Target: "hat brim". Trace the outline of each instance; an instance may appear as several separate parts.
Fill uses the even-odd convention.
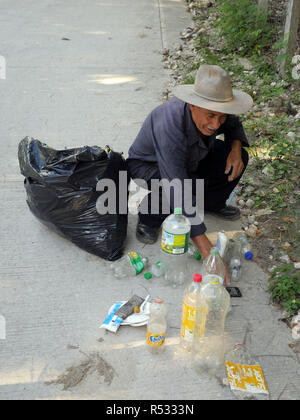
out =
[[[245,113],[249,111],[253,104],[253,100],[251,96],[245,92],[233,89],[233,100],[226,102],[222,102],[210,100],[202,97],[194,93],[194,85],[177,85],[173,90],[172,94],[183,101],[193,105],[207,109],[213,111],[236,115]]]

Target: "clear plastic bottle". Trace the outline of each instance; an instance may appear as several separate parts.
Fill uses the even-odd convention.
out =
[[[187,255],[190,233],[191,226],[188,218],[182,215],[182,208],[175,208],[174,214],[172,214],[166,218],[162,226],[162,237],[161,246],[162,250],[161,255],[161,260],[166,268],[165,280],[174,287],[180,286],[185,283],[187,272]]]
[[[196,248],[194,244],[190,241],[188,245],[188,256],[193,257],[194,253],[195,255],[196,249]]]
[[[192,348],[192,364],[195,370],[199,373],[206,373],[210,375],[215,375],[223,363],[224,357],[224,326],[226,317],[230,303],[230,298],[229,294],[220,281],[220,277],[210,275],[208,283],[204,276],[204,283],[201,289],[201,293],[205,310],[196,312],[196,321],[195,330]]]
[[[240,365],[249,365],[247,366],[259,365],[254,359],[245,345],[241,344],[236,344],[231,350],[226,353],[225,357],[225,361]],[[246,390],[231,389],[236,398],[240,400],[264,399],[268,399],[268,392],[260,394],[255,394],[250,392]],[[239,367],[239,375],[243,376],[244,374],[243,370]],[[237,379],[239,383],[239,378],[237,378]]]
[[[163,262],[162,261],[158,261],[151,265],[150,270],[152,274],[156,277],[160,277],[164,276],[166,272],[166,268]]]
[[[197,310],[202,310],[203,306],[203,301],[201,295],[201,290],[202,274],[194,274],[193,278],[193,282],[185,289],[183,298],[182,307],[182,319],[181,323],[180,344],[181,348],[185,350],[190,351],[192,346],[195,324],[196,314]]]
[[[225,232],[226,231],[220,231],[218,234],[217,243],[217,247],[219,251],[220,257],[223,258],[226,252],[226,250],[228,243],[228,238]]]
[[[167,327],[166,314],[166,308],[163,300],[158,297],[151,303],[150,308],[150,315],[149,320],[147,326],[147,347],[151,353],[156,354],[163,352],[165,347],[164,348]]]
[[[188,246],[188,250],[187,252],[188,256],[192,258],[196,256],[196,259],[200,260],[202,258],[201,254],[196,246],[191,242],[189,242]]]
[[[241,244],[240,240],[235,240],[233,243],[231,256],[230,260],[229,265],[230,276],[232,281],[238,281],[240,278],[242,262],[241,261],[241,257],[242,253]]]
[[[233,250],[233,249],[235,242],[233,239],[229,239],[227,245],[223,259],[224,262],[229,266],[231,258],[232,258]]]
[[[202,255],[194,244],[190,242],[188,247],[187,256],[187,261],[188,271],[187,273],[189,277],[193,277],[194,273],[198,273],[203,275],[203,264]]]
[[[135,252],[128,252],[128,254],[124,256],[110,265],[111,269],[113,273],[116,278],[125,278],[135,276],[141,273],[148,265],[148,257],[142,257],[139,253]]]
[[[188,264],[187,270],[188,268],[187,275],[190,279],[196,273],[200,273],[198,274],[204,275],[204,265],[202,260],[201,259],[201,254],[199,253],[195,253],[195,255],[191,257],[191,255],[188,259],[187,266]]]
[[[244,344],[235,344],[233,348],[228,352],[227,352],[225,357],[226,361],[229,361],[236,364],[242,364],[251,365],[255,363],[249,351]]]
[[[242,232],[239,232],[235,234],[233,239],[236,240],[240,241],[241,245],[241,250],[242,254],[246,260],[252,260],[253,258],[253,254],[251,251],[251,245],[248,240],[246,235]]]
[[[219,276],[223,279],[222,283],[223,285],[225,277],[226,273],[226,270],[223,262],[221,257],[220,257],[218,248],[216,247],[212,247],[210,251],[210,255],[207,258],[205,262],[205,275],[208,274],[213,274]]]

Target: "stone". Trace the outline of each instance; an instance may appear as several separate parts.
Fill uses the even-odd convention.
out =
[[[238,60],[239,64],[244,67],[244,69],[248,71],[253,69],[253,65],[252,64],[248,59],[243,57],[239,57]]]
[[[254,205],[254,200],[250,199],[249,198],[246,202],[246,206],[249,208],[252,208]]]
[[[250,224],[254,224],[255,220],[255,216],[253,215],[249,215],[248,217],[248,221]]]
[[[290,262],[290,259],[288,255],[286,254],[282,255],[279,257],[279,260],[283,262],[288,263]]]
[[[294,268],[299,269],[300,269],[300,262],[295,262],[294,264]]]
[[[252,186],[250,185],[245,188],[245,193],[248,194],[250,194],[256,189]]]
[[[241,198],[238,202],[238,204],[240,207],[244,207],[245,205],[245,201],[242,199]]]
[[[293,141],[295,140],[295,133],[293,132],[288,132],[287,135],[288,138]]]
[[[260,209],[255,212],[256,217],[259,217],[272,214],[273,212],[274,214],[274,210],[272,210],[267,208],[265,209]]]
[[[262,171],[263,174],[267,176],[272,176],[274,171],[274,169],[270,166],[265,166]]]
[[[248,229],[247,231],[247,235],[252,238],[256,237],[257,231],[257,229],[255,225],[253,228],[252,224]]]

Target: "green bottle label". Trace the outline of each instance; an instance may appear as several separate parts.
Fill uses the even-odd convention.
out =
[[[128,256],[131,264],[134,268],[136,272],[136,275],[140,274],[143,270],[144,268],[144,264],[140,256],[137,252],[128,252]]]

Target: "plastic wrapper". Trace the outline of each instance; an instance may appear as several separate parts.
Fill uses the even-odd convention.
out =
[[[84,250],[108,260],[113,261],[121,257],[127,233],[128,215],[119,213],[119,171],[126,171],[126,162],[120,153],[114,152],[107,147],[103,148],[96,146],[91,147],[87,146],[63,150],[55,150],[37,140],[27,137],[20,142],[18,153],[20,169],[25,178],[24,183],[27,195],[27,203],[32,213],[44,224]],[[97,199],[105,192],[96,190],[97,182],[103,179],[109,179],[115,182],[116,190],[116,214],[99,214],[96,207]]]

